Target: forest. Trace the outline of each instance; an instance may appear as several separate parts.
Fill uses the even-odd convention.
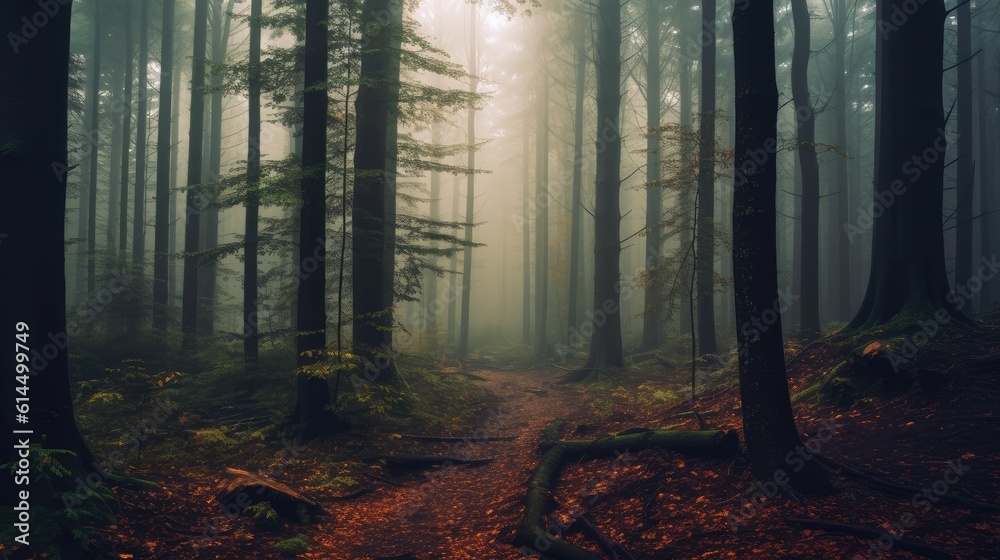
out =
[[[246,559],[418,560],[889,559],[1000,559],[1000,291],[1000,168],[1000,3],[985,0],[162,0],[4,0],[0,10],[0,368],[3,372],[0,462],[0,558],[13,560]]]

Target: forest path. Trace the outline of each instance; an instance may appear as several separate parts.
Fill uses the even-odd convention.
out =
[[[405,486],[381,484],[379,489],[354,501],[332,504],[328,508],[332,515],[320,517],[313,530],[315,547],[301,558],[416,558],[421,560],[440,559],[516,559],[524,557],[509,541],[523,514],[523,500],[527,483],[537,464],[538,448],[544,428],[556,419],[583,421],[592,413],[585,404],[582,392],[576,386],[556,383],[563,373],[557,370],[509,371],[478,369],[469,372],[484,379],[476,382],[493,392],[497,399],[468,442],[420,444],[426,452],[466,458],[495,458],[494,462],[479,467],[450,466],[401,479]],[[488,438],[515,436],[512,441],[484,441]]]

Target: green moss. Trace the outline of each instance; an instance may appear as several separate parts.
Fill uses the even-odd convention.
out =
[[[275,543],[273,547],[276,551],[283,555],[290,556],[295,556],[307,552],[310,548],[310,543],[308,539],[302,536],[297,536],[291,538],[282,540]]]

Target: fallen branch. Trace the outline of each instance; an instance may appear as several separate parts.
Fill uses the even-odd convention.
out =
[[[506,436],[484,437],[470,436],[456,437],[434,436],[429,436],[409,434],[401,434],[400,437],[417,441],[432,442],[461,442],[466,443],[483,442],[506,441],[513,441],[517,439],[517,436]]]
[[[566,461],[587,457],[613,456],[626,450],[633,451],[655,448],[707,458],[723,458],[735,455],[739,448],[739,440],[735,431],[726,432],[711,430],[690,431],[686,430],[645,430],[599,438],[593,441],[579,440],[567,440],[555,443],[543,444],[543,448],[549,448],[555,445],[563,446],[566,450]]]
[[[893,539],[892,548],[916,554],[936,560],[951,560],[956,557],[948,553],[919,542],[897,537],[882,529],[814,519],[786,518],[785,523],[809,530],[819,530],[834,533],[839,533],[873,540],[877,540],[886,535],[890,535]]]
[[[491,458],[477,459],[465,459],[457,457],[443,456],[422,456],[396,455],[394,456],[375,456],[362,459],[363,462],[370,463],[384,461],[387,467],[392,470],[419,469],[424,469],[449,464],[458,465],[479,466],[491,463],[496,459]]]

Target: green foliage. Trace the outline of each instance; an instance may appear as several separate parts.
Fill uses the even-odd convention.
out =
[[[268,501],[263,501],[246,507],[243,511],[243,514],[252,519],[258,528],[279,528],[284,524],[277,512]]]
[[[33,444],[30,448],[30,499],[31,549],[35,558],[47,553],[52,560],[59,560],[64,557],[76,557],[89,550],[91,540],[96,536],[95,529],[115,523],[115,498],[103,484],[88,484],[88,473],[74,452],[63,450],[49,450]],[[13,543],[17,532],[14,526],[14,510],[8,507],[0,515],[0,542]],[[3,476],[3,485],[11,485],[17,467],[14,462],[0,466]],[[5,494],[12,495],[16,489],[3,487]]]
[[[301,536],[297,536],[291,538],[279,541],[274,544],[274,549],[282,555],[293,556],[307,552],[310,547],[310,541],[305,537]]]

